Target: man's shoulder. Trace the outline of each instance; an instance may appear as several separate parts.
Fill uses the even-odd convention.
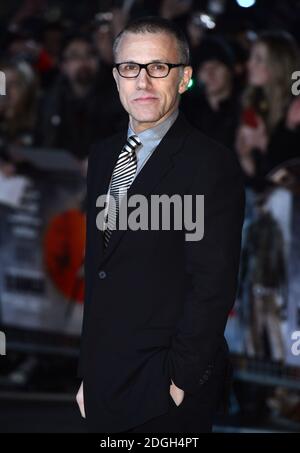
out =
[[[234,150],[227,147],[221,143],[208,136],[195,126],[188,122],[190,130],[187,136],[185,143],[186,152],[187,152],[196,159],[200,161],[204,160],[214,160],[228,156],[228,158],[235,156]]]
[[[183,155],[189,165],[197,168],[197,171],[204,175],[208,175],[214,173],[218,174],[227,171],[231,173],[236,172],[241,173],[241,170],[238,158],[235,150],[227,147],[221,143],[206,135],[193,125],[185,118],[184,120],[188,126],[188,131],[184,144]]]

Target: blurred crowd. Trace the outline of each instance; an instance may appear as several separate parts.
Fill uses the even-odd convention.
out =
[[[244,21],[236,16],[238,24],[229,19],[228,4],[222,0],[202,2],[189,0],[133,1],[127,0],[88,2],[90,6],[80,11],[78,2],[53,2],[45,0],[23,0],[17,9],[3,8],[7,14],[2,17],[0,68],[6,75],[6,96],[0,96],[0,141],[1,171],[8,175],[24,171],[24,165],[15,157],[15,150],[21,146],[67,150],[81,163],[85,162],[92,142],[115,132],[128,120],[121,105],[111,72],[113,63],[112,48],[113,39],[130,18],[149,14],[159,15],[176,21],[184,30],[191,46],[191,63],[193,67],[193,85],[182,97],[181,108],[192,123],[206,134],[236,151],[245,175],[245,183],[256,191],[264,190],[267,176],[273,168],[290,159],[300,157],[300,98],[292,94],[292,74],[300,69],[297,37],[294,33],[293,14],[285,15],[285,25],[278,30],[279,20],[284,11],[273,6],[266,28],[262,28],[262,20]],[[286,172],[276,174],[276,178],[287,178]]]

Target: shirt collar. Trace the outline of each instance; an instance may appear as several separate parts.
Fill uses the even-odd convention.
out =
[[[137,134],[131,128],[129,123],[128,128],[127,138],[131,135],[137,135],[140,139],[144,146],[147,142],[151,142],[155,141],[159,142],[164,136],[175,121],[179,113],[178,107],[174,112],[170,115],[161,123],[151,128],[145,130]]]

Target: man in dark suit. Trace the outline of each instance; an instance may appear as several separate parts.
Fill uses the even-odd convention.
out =
[[[235,154],[205,136],[189,124],[178,108],[181,94],[187,89],[192,73],[189,63],[189,51],[185,38],[172,22],[156,17],[138,19],[126,26],[114,42],[115,65],[113,72],[122,104],[129,115],[129,125],[118,133],[94,145],[89,156],[87,180],[87,225],[85,267],[86,286],[81,348],[78,375],[83,379],[76,400],[91,432],[211,432],[213,417],[224,390],[229,361],[228,349],[224,334],[228,314],[235,300],[244,209],[243,177]],[[150,214],[153,196],[179,196],[183,201],[188,194],[193,199],[192,214],[203,221],[204,233],[202,239],[186,236],[188,221],[180,230],[170,221],[170,228],[117,228],[111,228],[111,199],[125,190],[127,201],[135,196],[144,197],[148,203],[146,210]],[[99,219],[99,196],[107,194],[103,223]],[[204,213],[195,206],[196,196],[204,196]],[[128,220],[133,211],[128,202]],[[115,212],[121,214],[120,199]]]

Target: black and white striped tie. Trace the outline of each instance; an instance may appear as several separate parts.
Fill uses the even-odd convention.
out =
[[[135,149],[142,143],[137,135],[130,135],[119,156],[112,175],[110,190],[110,195],[114,197],[115,201],[115,207],[113,203],[109,203],[108,208],[107,216],[105,220],[106,222],[106,227],[104,231],[104,246],[107,247],[112,231],[115,227],[119,212],[119,204],[122,197],[128,190],[134,178],[137,168],[137,159]]]

